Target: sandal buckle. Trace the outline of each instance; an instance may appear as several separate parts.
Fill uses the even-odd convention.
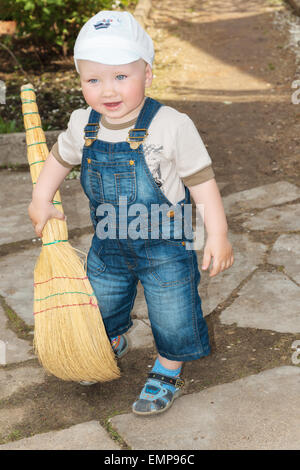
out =
[[[183,379],[179,378],[177,378],[175,383],[175,387],[178,388],[182,388],[184,386],[185,382]]]
[[[147,377],[155,379],[168,384],[171,384],[177,388],[181,388],[185,385],[185,381],[179,377],[177,378],[175,378],[164,376],[162,374],[150,372]]]

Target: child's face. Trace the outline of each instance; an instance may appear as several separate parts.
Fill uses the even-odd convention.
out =
[[[86,60],[78,60],[78,65],[80,76],[83,95],[88,105],[101,114],[103,114],[111,122],[120,123],[125,122],[137,116],[145,95],[145,88],[150,86],[152,81],[152,71],[150,66],[141,59],[137,61],[123,65],[106,65]]]

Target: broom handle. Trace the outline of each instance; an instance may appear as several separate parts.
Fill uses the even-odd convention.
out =
[[[27,155],[33,185],[36,184],[44,163],[49,153],[44,132],[42,128],[41,120],[36,101],[36,95],[32,84],[28,83],[21,87],[21,96],[24,125],[26,133]],[[67,226],[65,220],[52,219],[48,220],[43,230],[43,235],[42,237],[43,245],[51,244],[68,240]],[[60,212],[64,213],[59,190],[57,190],[52,201]]]

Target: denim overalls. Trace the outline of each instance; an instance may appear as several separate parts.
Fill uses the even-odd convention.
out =
[[[170,238],[163,238],[163,225],[160,219],[153,224],[151,216],[151,206],[157,207],[163,204],[173,208],[190,204],[190,192],[185,187],[185,198],[174,206],[166,197],[155,181],[145,161],[142,143],[153,118],[161,106],[159,102],[147,97],[138,117],[135,128],[129,131],[128,141],[114,143],[98,140],[97,136],[101,115],[92,109],[85,131],[86,143],[84,147],[81,169],[81,184],[89,200],[91,216],[95,231],[87,260],[87,274],[95,293],[107,333],[111,337],[123,334],[132,326],[131,313],[137,292],[137,282],[141,280],[148,309],[148,314],[156,346],[160,355],[170,360],[185,361],[197,359],[210,353],[210,349],[207,325],[202,313],[201,302],[197,288],[200,281],[200,275],[195,251],[186,249],[186,237],[176,238],[176,228],[172,211],[168,212],[170,225]],[[136,227],[136,220],[139,215],[142,222],[139,227],[143,227],[143,237],[135,238],[129,230]],[[103,235],[104,221],[109,221],[110,236]]]

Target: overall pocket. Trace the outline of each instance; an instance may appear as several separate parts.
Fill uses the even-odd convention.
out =
[[[101,254],[103,253],[103,243],[98,246],[95,246],[92,244],[88,253],[87,262],[87,275],[89,278],[98,276],[106,269],[106,265],[105,264],[101,258]]]
[[[152,275],[162,287],[167,287],[174,286],[189,282],[192,278],[194,274],[193,261],[193,255],[192,251],[187,251],[181,242],[173,243],[166,240],[154,240],[152,241],[146,241],[145,244],[146,251],[150,266]]]
[[[136,197],[136,175],[134,166],[131,160],[127,162],[100,162],[90,159],[90,160],[87,170],[88,180],[91,193],[92,199],[98,203],[109,203],[115,205],[119,205],[119,196],[127,197],[127,203],[131,203],[135,201]]]

